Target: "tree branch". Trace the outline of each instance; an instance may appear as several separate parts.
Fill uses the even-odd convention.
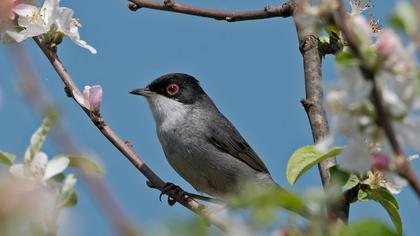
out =
[[[148,8],[158,10],[167,11],[185,14],[210,18],[232,22],[251,20],[263,19],[277,17],[288,17],[292,15],[293,11],[292,1],[289,1],[277,7],[268,6],[261,10],[247,11],[227,11],[206,9],[202,8],[198,8],[176,3],[172,0],[166,0],[162,3],[157,3],[150,0],[130,0],[129,6],[130,10],[136,11],[141,8]]]
[[[295,10],[293,16],[295,22],[299,43],[299,48],[303,58],[305,84],[306,98],[301,101],[308,116],[312,132],[313,139],[315,143],[325,138],[329,135],[329,130],[326,112],[323,107],[322,67],[322,57],[327,52],[323,52],[324,47],[321,47],[317,35],[312,26],[312,22],[308,22],[302,7],[305,1],[294,0]],[[328,214],[328,218],[332,220],[342,219],[343,221],[347,221],[348,217],[349,207],[350,202],[344,200],[336,206],[327,207]],[[329,168],[336,165],[336,161],[335,157],[319,163],[318,167],[324,188],[328,188],[331,177],[329,170]]]
[[[303,57],[305,76],[306,99],[301,100],[309,119],[312,131],[314,142],[321,140],[329,135],[329,131],[326,113],[322,105],[323,100],[322,79],[322,56],[329,54],[334,54],[342,50],[342,45],[338,42],[333,41],[328,44],[321,44],[318,39],[310,24],[301,20],[301,11],[296,11],[297,4],[300,0],[290,0],[277,7],[266,7],[262,10],[232,12],[199,8],[184,5],[176,3],[172,0],[165,0],[163,4],[158,3],[148,0],[130,0],[129,7],[133,12],[141,8],[148,8],[158,10],[174,12],[216,19],[217,20],[224,20],[230,22],[270,18],[275,17],[288,17],[293,16],[295,20],[297,32],[299,40],[299,46]],[[330,174],[328,169],[336,164],[335,158],[323,161],[319,165],[319,169],[323,186],[327,188],[330,181]],[[348,216],[349,202],[345,202],[341,207],[332,207],[329,210],[329,218],[334,219],[340,218],[346,221]]]
[[[378,87],[375,77],[375,69],[370,67],[361,51],[360,51],[358,39],[348,25],[346,20],[347,16],[343,2],[338,0],[339,3],[338,14],[335,15],[334,20],[336,24],[341,30],[351,50],[360,61],[359,67],[365,79],[372,82],[371,98],[377,113],[378,125],[382,127],[395,155],[395,159],[397,167],[398,174],[407,180],[416,193],[419,198],[420,196],[420,183],[417,178],[415,173],[411,166],[410,162],[405,157],[404,151],[399,143],[391,122],[385,108],[381,91]]]
[[[128,142],[122,141],[112,129],[105,122],[102,116],[87,109],[82,106],[77,102],[72,94],[75,93],[81,93],[59,59],[56,53],[45,45],[40,37],[36,35],[33,39],[49,60],[55,70],[65,85],[65,90],[70,93],[66,94],[71,97],[85,112],[94,124],[109,141],[150,181],[153,186],[162,191],[166,184],[159,176],[152,171],[134,150]],[[226,230],[226,224],[220,219],[213,214],[206,212],[206,206],[202,205],[190,198],[176,194],[169,196],[188,209],[201,216],[205,216],[209,221],[209,222],[222,230]]]

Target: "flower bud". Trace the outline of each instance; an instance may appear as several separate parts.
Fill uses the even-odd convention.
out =
[[[101,86],[99,85],[95,85],[93,86],[85,86],[85,88],[83,92],[84,97],[89,105],[89,108],[91,111],[98,112],[100,108],[102,100],[103,95],[103,91]]]
[[[376,47],[378,51],[378,52],[387,57],[392,54],[392,53],[397,51],[401,44],[399,37],[397,36],[393,30],[387,29],[385,30],[384,30],[379,34],[378,39],[376,43]]]
[[[83,91],[83,95],[79,94],[75,91],[72,92],[75,99],[82,107],[93,112],[99,112],[100,107],[102,102],[103,92],[103,88],[99,85],[95,85],[93,86],[85,86],[84,90]]]
[[[388,170],[389,168],[390,163],[389,158],[387,155],[380,153],[375,153],[377,154],[373,154],[372,157],[371,161],[372,163],[372,168],[378,170]]]

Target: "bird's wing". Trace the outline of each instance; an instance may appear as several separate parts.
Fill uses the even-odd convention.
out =
[[[253,169],[265,173],[269,173],[268,169],[263,162],[231,123],[226,119],[217,119],[213,120],[211,127],[209,127],[207,135],[209,142],[221,151],[229,154],[233,157],[238,159],[245,163]]]

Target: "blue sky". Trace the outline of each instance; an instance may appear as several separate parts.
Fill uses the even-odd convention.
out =
[[[100,4],[96,1],[62,1],[62,5],[73,8],[82,24],[81,36],[98,50],[98,55],[91,55],[88,51],[78,47],[66,39],[59,49],[60,56],[68,70],[81,89],[83,85],[101,84],[104,89],[104,99],[101,111],[107,122],[124,140],[129,140],[151,168],[165,180],[176,183],[191,191],[191,187],[176,174],[167,163],[155,133],[155,126],[147,104],[143,98],[127,94],[130,89],[143,87],[160,75],[171,72],[183,72],[195,76],[223,113],[227,116],[266,163],[276,181],[285,187],[301,192],[308,188],[320,188],[320,180],[316,169],[309,171],[293,187],[288,184],[284,174],[288,158],[300,146],[311,144],[312,138],[306,115],[299,101],[304,97],[303,68],[293,21],[281,18],[235,23],[228,23],[209,19],[144,9],[134,12],[128,10],[126,1],[103,0]],[[189,217],[191,213],[178,205],[171,207],[158,201],[158,192],[145,187],[145,178],[107,141],[73,102],[64,96],[62,83],[46,59],[29,39],[24,45],[29,52],[44,87],[59,106],[73,135],[84,147],[87,153],[95,153],[101,160],[106,170],[105,178],[118,198],[122,207],[139,228],[147,228],[163,219]],[[0,135],[0,149],[22,155],[29,141],[30,136],[42,122],[22,95],[18,84],[16,67],[10,60],[7,45],[0,48],[0,129],[4,135]],[[67,210],[72,219],[72,228],[77,235],[115,235],[96,203],[88,194],[83,183],[79,181],[80,201],[76,208]],[[406,235],[415,235],[420,209],[419,203],[411,190],[407,189],[397,197],[400,202]],[[239,2],[232,0],[198,1],[186,0],[182,3],[221,9],[260,9],[266,5],[276,5],[277,1],[258,2],[249,0]],[[356,203],[351,210],[351,220],[366,217],[376,217],[389,221],[385,211],[374,203]],[[373,10],[382,24],[386,24],[386,19],[394,1],[381,1]],[[336,80],[332,57],[327,57],[323,66],[325,81]],[[44,149],[51,157],[59,152],[49,139]],[[415,163],[416,172],[420,170],[420,163]]]

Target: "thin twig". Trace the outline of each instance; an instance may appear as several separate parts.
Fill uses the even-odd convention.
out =
[[[158,189],[162,191],[166,183],[156,174],[151,170],[130,145],[120,139],[114,131],[105,122],[101,115],[86,109],[77,102],[72,94],[68,94],[72,97],[75,102],[82,108],[94,124],[101,132],[124,156]],[[51,50],[43,43],[41,38],[37,36],[33,38],[37,44],[47,57],[66,87],[66,91],[72,91],[72,93],[81,93],[59,59],[56,53]],[[190,198],[174,194],[169,196],[188,209],[201,216],[205,216],[209,221],[209,222],[222,230],[226,230],[226,226],[224,222],[213,214],[206,214],[204,205],[202,205]]]
[[[390,120],[389,115],[386,111],[383,101],[383,97],[381,91],[378,87],[375,75],[375,69],[370,67],[361,51],[360,51],[358,39],[347,23],[347,14],[343,2],[338,0],[339,3],[338,14],[335,15],[334,20],[337,26],[341,29],[350,49],[360,61],[359,67],[365,79],[372,82],[371,98],[377,113],[378,123],[383,129],[395,155],[394,154],[396,162],[398,174],[409,182],[410,186],[414,189],[418,197],[420,197],[420,184],[413,169],[412,168],[410,163],[406,157],[402,148],[398,141]]]
[[[135,11],[141,8],[148,8],[158,10],[174,12],[210,18],[232,22],[251,20],[263,19],[277,17],[287,17],[291,16],[293,12],[293,8],[289,1],[277,7],[268,6],[261,10],[247,11],[229,11],[215,10],[193,7],[177,3],[171,0],[167,0],[162,3],[154,2],[150,0],[130,0],[129,7],[131,10]]]
[[[312,132],[313,139],[315,143],[325,138],[329,135],[329,127],[325,109],[323,107],[322,67],[322,56],[326,54],[322,50],[326,48],[321,48],[319,40],[315,31],[314,31],[312,22],[308,22],[304,12],[302,8],[304,4],[309,4],[304,1],[294,1],[295,5],[295,10],[293,16],[295,23],[299,42],[299,46],[303,59],[306,98],[301,101],[308,116]],[[349,202],[344,201],[336,206],[328,206],[327,208],[328,218],[334,221],[340,219],[346,222],[348,218],[349,208]],[[329,186],[331,175],[328,169],[336,165],[336,159],[333,157],[319,163],[318,167],[323,185],[326,190]]]

